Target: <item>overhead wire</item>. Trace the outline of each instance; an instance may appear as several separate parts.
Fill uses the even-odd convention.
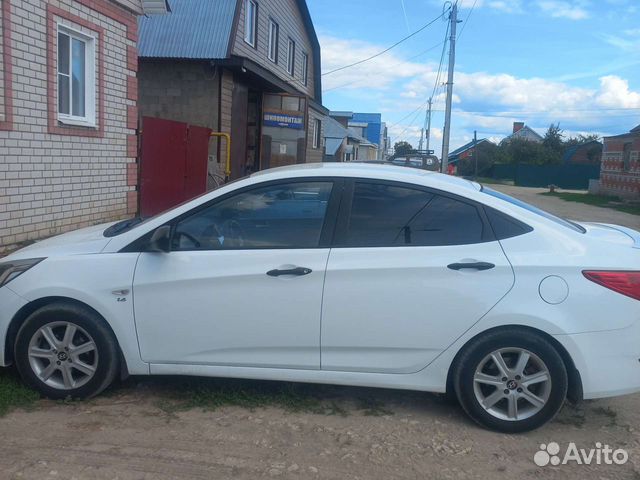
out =
[[[432,20],[427,23],[417,30],[398,41],[389,47],[371,56],[361,60],[334,69],[327,72],[322,73],[322,76],[330,75],[336,72],[356,66],[369,61],[380,56],[384,54],[418,34],[423,31],[427,28],[432,25],[438,20],[443,17],[445,12],[442,13]]]

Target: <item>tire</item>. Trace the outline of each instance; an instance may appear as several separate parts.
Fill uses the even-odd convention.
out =
[[[93,397],[101,392],[113,382],[118,370],[118,348],[115,338],[103,319],[99,315],[87,308],[68,303],[55,303],[41,308],[30,315],[18,331],[15,344],[15,363],[23,381],[49,399],[63,399],[67,398],[82,399]]]
[[[566,367],[560,355],[551,343],[538,334],[522,329],[506,329],[487,333],[472,341],[462,352],[454,368],[454,388],[459,401],[464,410],[474,421],[487,428],[506,433],[518,433],[533,430],[553,419],[563,406],[567,394],[568,380]]]

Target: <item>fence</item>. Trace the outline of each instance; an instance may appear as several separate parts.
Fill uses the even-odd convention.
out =
[[[570,164],[554,165],[503,164],[495,164],[491,169],[491,177],[496,179],[513,180],[515,185],[529,187],[546,187],[552,184],[565,189],[588,189],[590,179],[598,179],[600,175],[600,165],[574,165]]]

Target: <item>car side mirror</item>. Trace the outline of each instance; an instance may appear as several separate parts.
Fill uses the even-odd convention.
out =
[[[171,227],[168,225],[163,225],[155,230],[149,242],[148,251],[152,252],[169,253],[171,250],[170,246],[171,236]]]

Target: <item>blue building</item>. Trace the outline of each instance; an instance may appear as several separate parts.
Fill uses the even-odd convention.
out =
[[[389,143],[386,125],[382,120],[382,115],[379,113],[354,113],[347,126],[361,131],[361,135],[373,144],[377,145],[378,149],[378,160],[384,160],[386,156],[389,147]]]

